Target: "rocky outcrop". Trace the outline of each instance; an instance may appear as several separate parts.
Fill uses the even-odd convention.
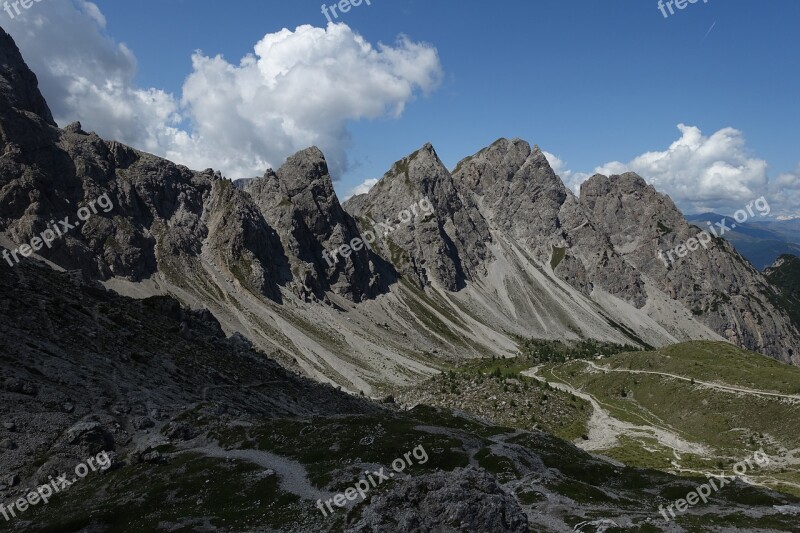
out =
[[[581,186],[581,204],[595,222],[610,239],[618,253],[656,283],[659,288],[692,311],[695,317],[736,345],[771,355],[785,361],[794,360],[800,348],[800,334],[784,309],[774,305],[776,291],[755,268],[742,258],[728,242],[709,234],[706,244],[698,245],[682,257],[673,251],[671,259],[667,253],[686,243],[708,228],[691,227],[669,197],[659,193],[636,174],[629,173],[619,176],[595,175]]]
[[[374,497],[359,521],[347,528],[348,532],[357,533],[388,530],[401,531],[438,531],[447,532],[468,531],[525,532],[529,531],[527,516],[514,498],[503,490],[495,480],[485,472],[472,467],[468,467],[448,473],[438,473],[417,477],[405,483],[396,484],[384,494]]]
[[[454,170],[454,178],[466,194],[473,194],[481,212],[494,228],[523,245],[534,258],[542,264],[551,266],[555,274],[586,295],[597,285],[641,308],[646,299],[643,284],[637,272],[616,253],[605,235],[597,230],[572,193],[554,172],[538,145],[532,149],[528,143],[519,139],[501,139],[476,154],[461,161]]]
[[[369,247],[357,246],[345,255],[337,252],[343,245],[349,245],[361,237],[354,219],[343,210],[336,196],[324,156],[318,148],[310,148],[293,155],[276,173],[269,169],[264,177],[247,182],[241,187],[253,200],[266,220],[276,229],[287,250],[292,273],[304,296],[313,295],[321,300],[329,289],[356,301],[375,295],[386,288],[386,279],[393,279],[392,268],[369,251]]]
[[[58,266],[138,296],[170,294],[191,307],[210,309],[228,334],[242,334],[277,359],[319,379],[329,379],[359,392],[383,382],[404,382],[433,372],[428,357],[451,359],[516,351],[516,336],[574,339],[591,338],[607,342],[660,345],[691,339],[719,339],[718,335],[786,360],[790,353],[772,347],[782,333],[791,338],[787,350],[796,345],[795,331],[780,325],[782,314],[768,303],[752,303],[747,312],[723,313],[714,298],[701,300],[702,323],[693,316],[687,278],[659,286],[605,220],[597,221],[595,207],[576,198],[558,179],[541,151],[523,141],[502,139],[447,171],[429,143],[394,165],[371,191],[339,205],[323,154],[313,147],[293,155],[279,170],[234,184],[211,169],[199,172],[86,132],[79,122],[58,130],[19,52],[5,35],[0,81],[0,239],[18,246],[41,234],[53,220],[74,220],[78,211],[105,199],[100,210],[37,253]],[[708,294],[736,294],[735,287],[752,283],[752,273],[737,270],[730,292],[713,283]],[[651,216],[633,205],[629,216]]]
[[[461,194],[452,176],[442,163],[431,145],[427,144],[420,149],[394,164],[381,180],[368,194],[350,199],[344,206],[360,221],[362,229],[375,233],[381,255],[393,264],[401,274],[411,277],[422,287],[433,283],[450,291],[456,291],[464,287],[467,281],[476,281],[486,275],[486,261],[491,257],[486,244],[492,240],[487,224],[470,198]]]
[[[34,73],[28,69],[15,42],[4,30],[0,27],[0,112],[30,113],[45,123],[55,127],[54,119],[48,105],[38,89],[38,81]]]
[[[225,272],[237,280],[247,289],[258,294],[262,294],[276,301],[281,301],[279,286],[284,285],[292,279],[288,259],[285,254],[278,234],[265,220],[263,215],[247,194],[242,193],[226,180],[218,180],[213,183],[212,193],[203,213],[202,223],[207,227],[208,236],[205,242],[206,254],[217,268],[224,268]]]
[[[339,247],[359,234],[354,222],[341,208],[334,193],[323,155],[316,149],[306,150],[291,158],[277,173],[249,184],[254,197],[212,170],[197,172],[84,131],[79,122],[58,130],[36,86],[36,78],[27,68],[15,47],[5,46],[2,75],[3,118],[6,152],[0,161],[4,184],[0,192],[0,226],[15,243],[26,243],[47,229],[51,220],[69,219],[76,227],[38,254],[65,268],[81,270],[99,279],[124,278],[138,283],[158,273],[183,288],[207,285],[204,262],[248,290],[280,302],[280,287],[289,286],[299,297],[322,297],[330,289],[354,300],[376,295],[384,284],[378,270],[391,280],[391,268],[364,252],[328,268],[323,259],[323,249]],[[110,205],[81,224],[76,224],[76,211],[103,196]],[[34,135],[8,137],[18,129]],[[272,190],[271,177],[282,184]]]

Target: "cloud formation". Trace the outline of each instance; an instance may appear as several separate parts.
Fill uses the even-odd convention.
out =
[[[353,188],[347,193],[343,199],[345,201],[350,198],[361,194],[365,194],[369,192],[373,186],[377,184],[379,180],[374,178],[370,178]]]
[[[443,75],[436,48],[401,36],[394,45],[370,44],[344,24],[329,24],[327,28],[304,26],[265,35],[254,47],[254,51],[235,64],[218,55],[209,57],[198,50],[191,58],[192,67],[179,97],[156,88],[137,88],[133,81],[137,69],[135,55],[123,44],[117,43],[104,33],[105,18],[96,4],[83,0],[49,0],[45,9],[43,5],[14,20],[8,29],[36,76],[60,126],[79,119],[87,129],[197,169],[214,167],[232,178],[260,176],[267,167],[279,166],[288,155],[314,144],[325,152],[334,175],[339,176],[348,166],[346,151],[350,141],[348,121],[401,116],[406,105],[419,93],[426,94],[436,89]]]
[[[555,155],[546,151],[542,151],[545,157],[553,170],[561,179],[566,186],[577,193],[579,190],[580,184],[590,177],[590,174],[579,172],[575,172],[567,168],[567,163]]]

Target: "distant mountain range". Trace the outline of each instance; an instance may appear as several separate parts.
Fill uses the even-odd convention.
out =
[[[796,218],[782,220],[778,219],[755,219],[739,224],[732,218],[711,212],[698,214],[687,215],[686,220],[704,229],[708,223],[714,224],[725,220],[726,227],[731,228],[724,236],[736,249],[743,256],[754,265],[757,269],[762,270],[770,266],[782,255],[791,255],[800,256],[800,219]]]

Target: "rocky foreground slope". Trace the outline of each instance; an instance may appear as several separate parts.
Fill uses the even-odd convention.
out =
[[[712,531],[719,527],[753,531],[791,531],[800,500],[733,480],[705,504],[666,522],[660,510],[696,488],[705,478],[680,478],[655,471],[628,468],[593,457],[570,444],[542,432],[498,427],[462,414],[420,406],[407,412],[389,404],[379,405],[286,371],[241,337],[226,338],[210,313],[189,311],[167,296],[134,300],[105,289],[74,271],[63,274],[28,260],[12,269],[0,269],[0,445],[0,503],[10,520],[0,517],[0,528],[13,531],[106,532],[175,531],[350,531],[354,532],[385,531],[600,531],[612,525],[634,531]],[[10,506],[63,473],[71,484],[49,499],[10,514]],[[365,495],[323,514],[318,506],[368,479],[365,473],[381,472]],[[105,453],[112,465],[76,478],[76,465]],[[400,473],[392,467],[407,454],[410,458]]]

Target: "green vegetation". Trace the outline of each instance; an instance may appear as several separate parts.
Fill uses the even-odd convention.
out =
[[[615,344],[590,340],[584,340],[569,344],[563,342],[534,339],[520,339],[520,350],[524,356],[536,364],[559,362],[575,359],[585,359],[616,354],[622,352],[636,352],[640,350],[633,346]]]
[[[557,267],[563,260],[566,256],[567,248],[562,248],[554,246],[552,248],[552,255],[550,263],[552,270],[555,270]]]
[[[800,439],[800,369],[725,343],[693,342],[663,348],[657,351],[620,353],[596,362],[576,360],[547,364],[539,374],[552,383],[563,383],[590,395],[615,419],[643,428],[653,428],[673,434],[684,441],[706,447],[707,453],[697,454],[682,453],[678,461],[672,449],[644,430],[618,436],[616,445],[602,452],[629,465],[679,471],[717,471],[731,468],[733,464],[760,449],[775,459],[775,467],[752,473],[753,477],[780,491],[796,493],[800,475],[796,465],[782,468],[777,467],[787,450],[798,448]]]
[[[218,529],[229,528],[245,529],[256,524],[278,528],[293,522],[304,513],[308,513],[308,506],[296,496],[279,490],[277,476],[262,476],[263,469],[249,463],[206,458],[197,454],[175,454],[163,467],[142,463],[102,474],[94,473],[70,487],[67,492],[52,499],[48,504],[29,508],[23,516],[28,520],[35,519],[47,521],[48,527],[37,530],[49,532],[77,531],[99,522],[106,524],[113,530],[127,532],[160,530],[166,524],[183,525],[185,531],[202,525],[204,516],[212,516],[209,523]],[[135,493],[138,498],[132,502],[127,499]]]
[[[429,457],[423,465],[416,461],[404,473],[413,477],[475,465],[496,477],[530,513],[532,530],[543,531],[534,521],[546,512],[550,521],[554,514],[572,527],[589,516],[628,515],[635,531],[649,531],[660,504],[693,490],[702,479],[683,480],[658,471],[617,466],[592,456],[544,432],[522,432],[460,416],[451,411],[420,406],[410,411],[386,411],[335,418],[277,419],[242,425],[207,416],[209,437],[226,450],[263,451],[278,455],[307,473],[310,483],[324,494],[332,494],[353,485],[367,468],[388,467],[392,461],[421,444]],[[341,531],[359,517],[364,505],[358,501],[354,509],[324,517],[315,509],[315,502],[293,494],[283,485],[283,475],[246,460],[206,457],[200,450],[180,451],[174,446],[158,447],[162,460],[118,467],[102,474],[93,474],[51,500],[50,504],[29,508],[24,518],[40,525],[36,531],[75,531],[102,526],[121,533],[162,530],[191,531],[209,527],[220,531],[253,531],[270,529],[288,531]],[[715,494],[708,514],[679,516],[676,523],[696,532],[721,522],[736,527],[745,524],[758,525],[745,516],[745,509],[768,513],[760,522],[778,530],[789,530],[795,517],[776,514],[772,505],[796,504],[798,500],[752,487],[732,486]],[[566,498],[586,511],[581,518],[547,503],[554,498]],[[184,413],[180,420],[191,421],[217,409],[211,405],[200,405]],[[370,496],[389,490],[405,481],[397,479],[375,487]],[[510,373],[513,367],[499,364],[493,368]]]
[[[669,346],[655,351],[632,353],[623,353],[602,363],[616,369],[643,370],[672,373],[701,381],[718,382],[741,387],[790,394],[800,394],[800,368],[785,364],[771,358],[739,348],[727,343],[698,341]]]
[[[765,273],[769,282],[777,289],[777,293],[770,291],[765,291],[765,294],[773,305],[786,310],[789,314],[797,327],[800,328],[800,258],[786,254],[778,258],[784,262],[777,268],[768,268]]]
[[[531,378],[521,376],[520,372],[529,369],[532,365],[528,359],[479,359],[455,367],[413,387],[397,388],[393,393],[400,403],[415,403],[421,399],[427,404],[447,408],[456,408],[476,415],[501,426],[525,429],[537,428],[570,440],[581,437],[586,431],[586,424],[592,409],[589,405],[575,396],[557,391]]]
[[[520,374],[535,366],[547,362],[580,359],[635,349],[631,347],[593,341],[570,343],[529,339],[519,339],[521,355],[514,358],[485,358],[465,361],[446,367],[444,372],[420,384],[411,387],[391,389],[391,393],[402,403],[418,403],[421,399],[428,404],[441,407],[461,409],[503,426],[525,429],[535,427],[565,439],[574,440],[585,436],[591,407],[587,402],[571,394],[558,391],[539,381]]]

